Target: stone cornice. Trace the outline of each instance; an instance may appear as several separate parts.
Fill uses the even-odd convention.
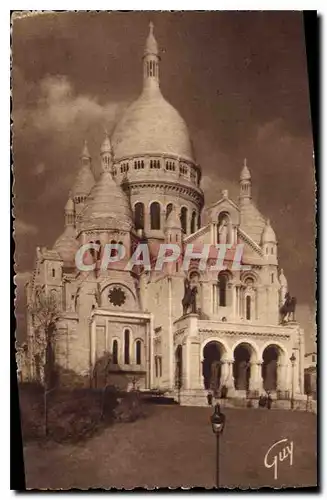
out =
[[[241,331],[235,329],[225,330],[217,329],[203,328],[198,330],[199,334],[203,334],[211,336],[218,336],[216,335],[225,336],[239,336],[244,335],[245,339],[248,335],[256,337],[278,339],[289,340],[291,336],[291,333],[282,332],[278,333],[268,332],[261,332],[255,331],[250,329]]]

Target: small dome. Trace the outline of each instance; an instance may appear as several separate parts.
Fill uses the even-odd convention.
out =
[[[247,166],[247,161],[248,160],[244,159],[244,162],[242,170],[240,176],[240,180],[249,180],[251,179],[251,175],[249,170]]]
[[[73,227],[68,226],[60,237],[56,241],[53,248],[59,255],[65,264],[71,266],[75,266],[75,256],[77,251],[79,247],[78,243],[76,239],[76,233]]]
[[[74,203],[71,197],[70,196],[65,206],[65,211],[74,211]]]
[[[270,222],[268,218],[262,234],[262,243],[276,243],[276,236],[274,231],[270,224]]]
[[[175,207],[170,213],[168,216],[167,221],[166,219],[165,229],[175,229],[182,230],[180,218],[177,213]]]
[[[84,144],[81,156],[82,160],[83,158],[87,159],[91,159],[91,158],[88,148],[87,141],[84,141]]]
[[[110,172],[104,171],[99,180],[92,189],[88,197],[84,208],[81,214],[80,218],[83,229],[92,228],[104,228],[130,230],[132,226],[132,214],[129,202],[124,192],[114,181]]]
[[[106,153],[111,153],[112,149],[110,140],[108,135],[107,132],[104,140],[101,146],[100,150],[101,154]]]
[[[95,181],[94,176],[89,164],[84,164],[78,173],[77,177],[72,190],[72,197],[79,196],[87,196],[91,190],[94,185]]]
[[[284,272],[282,268],[280,272],[279,279],[280,285],[285,287],[286,286],[287,288],[287,280],[284,274]]]

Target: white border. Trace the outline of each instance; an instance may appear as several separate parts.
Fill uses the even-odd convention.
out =
[[[0,8],[0,42],[1,86],[0,99],[2,100],[1,127],[0,139],[2,160],[1,165],[0,199],[1,211],[1,226],[3,238],[0,250],[1,259],[3,263],[1,275],[1,358],[1,384],[0,389],[3,398],[10,400],[9,385],[10,365],[9,361],[10,303],[9,295],[10,273],[10,246],[8,236],[10,232],[10,194],[9,190],[10,182],[10,154],[8,146],[9,140],[9,101],[8,97],[9,81],[9,64],[10,40],[9,9],[20,10],[73,10],[77,9],[87,10],[91,5],[80,1],[60,0],[53,2],[35,1],[13,1],[15,5],[3,4]],[[103,2],[93,1],[91,10],[213,10],[308,10],[317,9],[320,14],[325,14],[327,10],[327,2],[322,0],[314,2],[295,0],[286,2],[281,0],[267,1],[214,1],[202,0],[201,4],[189,1],[168,1],[157,3],[146,1],[140,2],[122,0],[119,2],[111,1],[104,7]],[[2,400],[1,424],[0,428],[2,432],[0,454],[1,459],[0,476],[0,488],[1,498],[7,498],[15,493],[9,491],[9,423],[9,406]],[[326,191],[326,176],[322,175],[326,166],[323,160],[323,146],[326,142],[326,130],[323,126],[326,113],[326,98],[323,102],[323,112],[321,116],[321,138],[320,142],[321,166],[320,182],[321,202],[321,230],[322,244],[320,257],[323,258],[323,251],[325,247],[327,216],[323,195]],[[327,58],[326,36],[322,36],[321,59],[322,76],[321,91],[324,87]],[[327,363],[321,360],[322,352],[320,351],[321,375],[320,380],[321,386],[327,375]],[[322,278],[322,287],[326,282],[326,267],[320,262],[320,271]],[[321,311],[327,311],[327,295],[322,295],[320,299],[321,303]],[[324,396],[323,387],[320,387],[320,394],[323,398],[321,409],[325,410],[326,400]],[[325,452],[326,442],[326,432],[323,436],[323,446],[319,453]],[[325,351],[326,342],[321,341],[319,349]],[[321,323],[320,333],[322,341],[325,333]],[[322,32],[326,24],[322,21]],[[325,420],[320,416],[321,424]]]

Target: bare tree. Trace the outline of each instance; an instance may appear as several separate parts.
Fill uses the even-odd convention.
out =
[[[34,352],[35,362],[42,365],[43,371],[44,401],[44,423],[45,435],[48,434],[48,403],[47,399],[48,395],[53,389],[55,385],[56,372],[55,367],[55,341],[56,327],[60,312],[56,298],[52,295],[41,291],[36,294],[33,302],[29,308],[34,328]],[[39,375],[42,379],[42,374]]]

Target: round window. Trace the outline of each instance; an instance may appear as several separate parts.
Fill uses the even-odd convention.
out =
[[[113,287],[109,292],[109,302],[115,306],[120,306],[124,304],[126,300],[126,295],[124,291],[119,287]]]

